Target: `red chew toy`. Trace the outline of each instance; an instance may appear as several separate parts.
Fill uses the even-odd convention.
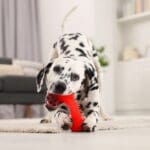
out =
[[[52,94],[48,94],[48,99],[47,104],[46,102],[47,107],[55,107],[60,104],[63,103],[65,103],[67,105],[70,110],[71,115],[73,123],[71,130],[74,132],[77,132],[82,131],[82,125],[84,121],[84,117],[83,117],[79,108],[79,106],[76,99],[75,98],[74,94],[66,95]]]

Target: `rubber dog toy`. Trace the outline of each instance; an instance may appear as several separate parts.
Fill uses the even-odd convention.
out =
[[[84,118],[81,113],[78,102],[77,101],[75,98],[74,94],[67,95],[53,94],[49,93],[47,99],[48,99],[46,103],[46,107],[52,107],[54,108],[58,106],[58,105],[63,103],[67,105],[70,110],[71,117],[73,122],[72,122],[73,124],[71,128],[72,131],[74,132],[78,132],[82,131],[82,125],[84,121]]]

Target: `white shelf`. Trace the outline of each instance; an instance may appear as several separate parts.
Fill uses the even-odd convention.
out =
[[[138,20],[146,18],[144,19],[149,18],[150,18],[150,11],[146,12],[142,12],[144,13],[135,14],[130,16],[123,17],[118,19],[117,21],[119,24],[123,24],[129,22]]]
[[[138,63],[143,63],[150,64],[150,58],[149,57],[145,58],[147,57],[143,58],[135,59],[128,61],[118,61],[118,64],[130,64],[133,63],[131,64]]]

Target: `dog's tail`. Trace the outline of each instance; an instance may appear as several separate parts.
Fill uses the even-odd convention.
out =
[[[74,6],[65,16],[62,22],[61,27],[62,34],[64,34],[65,24],[68,18],[78,7],[79,6]]]

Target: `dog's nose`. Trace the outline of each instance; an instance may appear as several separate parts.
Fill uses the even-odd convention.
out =
[[[66,89],[66,84],[62,82],[61,83],[60,81],[55,84],[54,92],[58,94],[62,94]]]

